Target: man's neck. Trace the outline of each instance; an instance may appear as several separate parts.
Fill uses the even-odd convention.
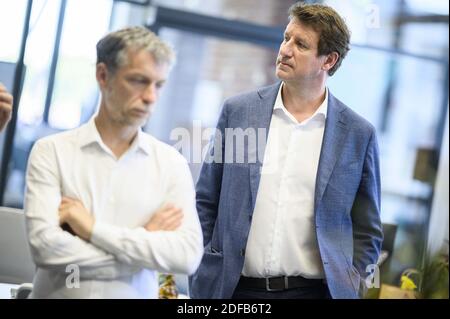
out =
[[[138,129],[133,127],[121,125],[107,120],[100,113],[95,119],[95,124],[102,140],[110,149],[114,154],[118,159],[128,150],[134,139],[137,135]]]
[[[325,81],[318,85],[312,86],[283,82],[282,95],[283,103],[287,110],[300,122],[313,115],[323,102],[325,99],[326,88],[325,87]]]

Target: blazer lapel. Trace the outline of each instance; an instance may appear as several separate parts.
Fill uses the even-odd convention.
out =
[[[321,150],[316,181],[314,210],[317,211],[318,204],[321,200],[337,160],[343,147],[342,146],[348,132],[348,127],[346,123],[344,114],[345,108],[330,92],[329,95],[329,101],[328,110],[324,134]]]
[[[252,199],[252,207],[251,212],[253,212],[255,206],[256,198],[260,180],[261,172],[265,151],[265,147],[267,143],[269,129],[274,105],[281,83],[281,82],[259,90],[258,91],[258,100],[249,107],[249,128],[252,128],[256,130],[258,140],[257,143],[257,159],[256,163],[250,165],[250,183]],[[263,129],[265,134],[260,134]]]

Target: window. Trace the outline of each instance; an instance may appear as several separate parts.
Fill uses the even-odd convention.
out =
[[[148,132],[169,144],[174,145],[177,141],[176,136],[171,136],[172,130],[176,128],[184,128],[193,136],[199,132],[203,134],[208,134],[205,130],[215,127],[224,99],[249,90],[272,83],[276,80],[273,67],[276,56],[276,51],[247,43],[215,38],[167,28],[162,28],[160,34],[163,39],[172,44],[177,54],[177,62],[169,76],[169,80],[163,90],[159,101],[147,127]],[[183,155],[188,159],[195,181],[202,163],[198,156],[208,142],[208,138],[204,138],[202,144],[195,142],[190,145],[184,145],[182,149]]]
[[[112,4],[112,0],[89,1],[85,0],[67,0],[62,33],[52,100],[50,107],[49,123],[45,123],[43,115],[46,101],[57,28],[62,1],[34,0],[33,4],[25,58],[25,75],[22,94],[18,111],[18,118],[14,140],[11,164],[9,168],[6,190],[4,196],[4,205],[12,207],[22,207],[25,184],[25,174],[29,153],[35,141],[40,138],[66,129],[75,127],[89,118],[95,110],[98,95],[95,77],[95,44],[108,30]],[[2,15],[13,16],[20,10],[25,11],[26,1],[18,1],[16,6],[8,6],[6,10],[1,10]],[[8,55],[13,62],[17,59],[15,51],[11,49]],[[13,32],[18,42],[20,48],[21,33]],[[12,28],[21,30],[22,21],[19,26]],[[11,29],[6,27],[1,30]]]
[[[74,128],[87,121],[96,109],[98,97],[98,90],[95,75],[96,53],[96,42],[107,33],[112,4],[112,0],[100,0],[94,1],[84,0],[72,1],[68,2],[66,11],[56,74],[54,92],[49,117],[49,125],[54,128],[61,129],[67,129]]]

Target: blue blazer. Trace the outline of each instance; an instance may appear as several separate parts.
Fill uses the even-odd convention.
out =
[[[361,295],[367,266],[377,262],[383,237],[380,216],[380,184],[378,146],[374,127],[329,93],[329,104],[316,181],[314,207],[316,231],[320,253],[329,289],[333,298],[357,298]],[[220,140],[211,144],[209,155],[222,157],[222,161],[212,161],[204,162],[196,187],[197,207],[203,232],[205,248],[204,255],[198,270],[189,280],[191,298],[231,298],[239,280],[243,268],[245,251],[259,184],[262,161],[247,161],[243,164],[228,163],[224,160],[228,145],[225,141],[225,128],[232,128],[266,128],[267,133],[280,83],[259,90],[230,98],[225,102],[218,123],[218,129],[221,133]],[[220,145],[222,149],[214,149],[214,145]],[[246,138],[245,147],[250,147]],[[247,150],[251,153],[262,150]]]

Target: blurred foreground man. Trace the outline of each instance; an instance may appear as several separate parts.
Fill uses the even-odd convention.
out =
[[[172,50],[154,34],[145,28],[133,27],[111,33],[98,42],[96,76],[101,93],[100,112],[86,124],[76,129],[47,137],[38,141],[33,148],[29,161],[25,207],[28,234],[34,260],[38,267],[31,298],[158,298],[157,272],[192,274],[198,266],[203,252],[202,234],[195,206],[195,193],[191,175],[185,160],[175,149],[142,132],[141,127],[147,120],[168,74],[173,58]]]
[[[203,165],[197,185],[197,207],[204,235],[205,253],[198,271],[190,278],[191,296],[195,298],[357,298],[363,294],[367,267],[377,262],[382,240],[380,216],[380,186],[378,146],[374,127],[333,96],[326,87],[327,78],[335,73],[349,50],[350,34],[345,22],[332,8],[322,5],[306,5],[298,3],[289,8],[290,21],[286,28],[276,63],[276,75],[282,82],[226,100],[218,124],[218,132],[210,151],[210,157]],[[230,134],[238,135],[239,130],[247,133],[241,150]],[[254,161],[255,154],[263,154],[263,158]],[[252,136],[258,136],[258,143],[251,143]]]

